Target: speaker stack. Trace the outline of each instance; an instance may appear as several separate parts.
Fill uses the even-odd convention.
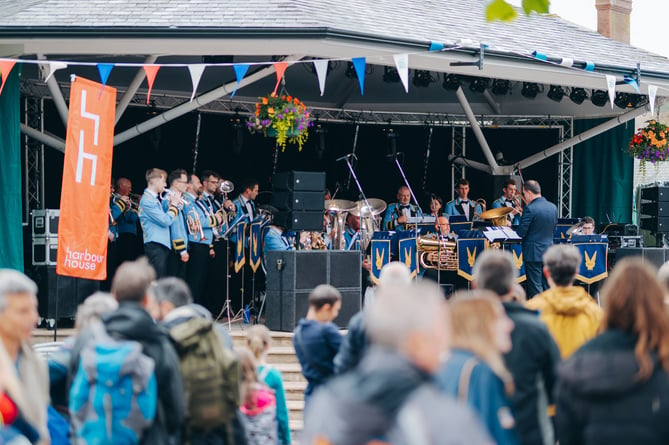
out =
[[[274,218],[275,224],[283,227],[288,230],[299,231],[323,231],[324,198],[325,186],[325,172],[307,172],[291,171],[276,173],[272,179],[273,196],[272,205],[278,209],[279,213]]]
[[[267,269],[267,285],[265,305],[265,323],[270,330],[290,332],[297,326],[299,319],[305,317],[308,309],[308,297],[313,288],[321,284],[329,284],[337,288],[342,296],[342,306],[338,316],[334,321],[339,327],[346,327],[351,317],[361,309],[361,256],[359,251],[301,250],[303,251],[269,251],[265,260]]]
[[[662,234],[669,233],[669,185],[656,185],[640,189],[641,196],[640,213],[640,224],[641,228],[657,234]]]

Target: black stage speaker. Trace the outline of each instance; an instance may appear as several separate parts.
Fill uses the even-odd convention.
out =
[[[313,231],[322,232],[324,227],[324,213],[322,209],[318,211],[286,211],[278,212],[275,220],[277,225],[285,224],[285,228],[289,230],[300,231]],[[324,202],[322,197],[321,193],[321,201]]]
[[[669,232],[669,217],[647,217],[641,214],[641,220],[640,225],[642,229],[648,230],[655,233],[665,233]]]
[[[324,191],[310,191],[298,192],[278,191],[273,193],[272,205],[279,210],[315,211],[324,212]]]
[[[654,187],[641,188],[641,198],[645,200],[656,201],[660,201],[664,202],[669,201],[669,186],[652,186]]]
[[[288,172],[280,172],[273,175],[272,180],[272,188],[276,191],[321,191],[323,197],[326,179],[325,172],[310,172],[290,171]]]
[[[320,284],[330,284],[337,288],[342,295],[342,307],[338,317],[334,321],[339,327],[346,327],[351,317],[361,309],[361,257],[359,251],[271,251],[267,253],[266,262],[267,271],[266,280],[265,323],[270,330],[292,332],[300,318],[306,315],[308,308],[308,296],[312,289]]]
[[[88,280],[71,277],[56,275],[56,266],[47,266],[45,267],[35,267],[26,273],[38,284],[38,311],[41,317],[48,319],[74,319],[79,304],[84,301],[87,297],[100,289],[100,281]]]
[[[646,248],[620,248],[616,250],[615,262],[617,262],[622,258],[632,256],[641,257],[644,262],[650,262],[658,268],[662,266],[669,258],[669,249],[661,248],[653,248],[650,247]]]
[[[650,216],[661,217],[669,217],[669,202],[655,201],[657,202],[647,202],[641,203],[641,214]]]

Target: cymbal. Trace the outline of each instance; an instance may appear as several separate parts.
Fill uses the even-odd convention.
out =
[[[357,201],[354,208],[349,212],[355,216],[366,217],[375,216],[381,213],[385,210],[387,206],[386,202],[380,199],[371,198],[366,201],[369,203],[369,208],[366,204],[364,200]]]
[[[341,199],[333,199],[331,200],[325,200],[324,207],[326,211],[332,211],[336,212],[349,211],[355,207],[356,203],[352,201]]]
[[[506,207],[503,207],[491,209],[481,213],[480,216],[481,219],[490,220],[502,217],[507,215],[512,212],[513,212],[513,208],[504,206]]]

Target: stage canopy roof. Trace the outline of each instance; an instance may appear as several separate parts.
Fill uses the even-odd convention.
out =
[[[272,91],[276,82],[272,61],[295,62],[286,70],[284,90],[320,111],[324,119],[355,115],[367,121],[447,121],[463,115],[463,98],[442,86],[445,79],[461,83],[466,100],[476,116],[567,116],[577,118],[612,117],[629,111],[606,103],[596,107],[589,98],[595,89],[607,92],[607,75],[616,76],[616,92],[636,94],[635,88],[623,80],[638,79],[641,96],[631,96],[631,108],[643,106],[650,85],[658,86],[657,97],[669,95],[669,59],[604,37],[553,15],[522,14],[513,23],[488,22],[484,19],[487,0],[291,0],[16,0],[0,2],[0,57],[67,62],[67,68],[56,71],[54,77],[66,95],[70,73],[99,81],[97,63],[115,63],[108,82],[121,92],[130,91],[125,100],[132,104],[146,103],[147,85],[140,65],[123,66],[119,63],[153,63],[161,65],[150,96],[158,108],[172,108],[189,101],[194,86],[188,65],[208,63],[196,91],[201,98],[189,108],[225,112],[248,111],[257,98]],[[23,64],[22,91],[47,96],[57,94],[53,84],[47,90],[35,64]],[[405,92],[402,84],[384,81],[384,67],[395,67],[394,56],[408,54],[409,92]],[[321,96],[312,58],[330,60],[324,95]],[[350,69],[350,60],[365,57],[364,95],[360,90],[355,72]],[[252,64],[233,100],[229,99],[236,82],[233,64]],[[580,106],[568,98],[575,88],[584,88],[588,96]],[[561,86],[566,95],[558,102],[547,97],[551,85]],[[482,93],[469,90],[474,79],[486,79],[489,87]],[[532,99],[520,94],[530,84],[538,84],[538,94]],[[412,82],[419,70],[430,71],[419,76],[428,86],[417,86]]]

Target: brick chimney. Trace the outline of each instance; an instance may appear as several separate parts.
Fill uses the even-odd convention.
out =
[[[632,9],[632,0],[595,0],[595,6],[597,10],[598,32],[603,36],[628,44],[630,43],[630,16]]]

